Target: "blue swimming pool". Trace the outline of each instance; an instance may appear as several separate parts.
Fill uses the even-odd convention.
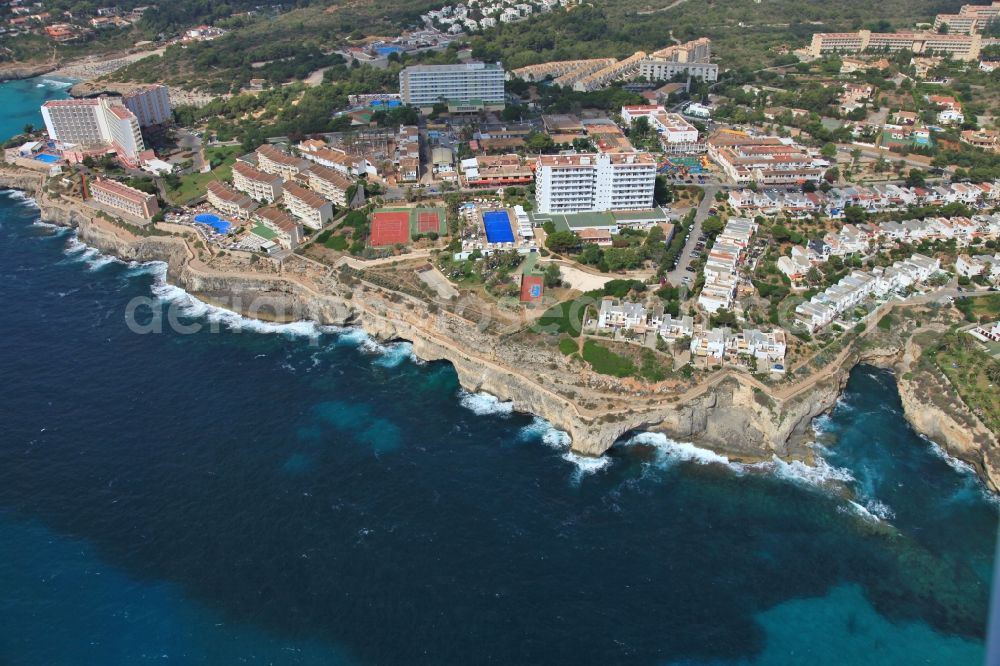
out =
[[[34,157],[35,160],[50,164],[59,162],[61,159],[59,156],[43,153],[39,154]]]
[[[211,226],[217,233],[222,234],[228,233],[231,226],[230,222],[222,219],[215,215],[206,213],[197,215],[194,218],[195,221],[201,223]]]
[[[485,231],[487,240],[492,243],[510,243],[514,242],[514,237],[507,211],[490,211],[483,214]]]

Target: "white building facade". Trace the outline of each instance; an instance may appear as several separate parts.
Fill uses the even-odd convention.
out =
[[[647,153],[553,155],[538,156],[536,163],[536,207],[540,213],[571,213],[591,211],[640,210],[654,208],[653,193],[656,176],[656,161]]]
[[[465,63],[448,65],[418,65],[405,68],[399,73],[400,95],[404,103],[423,108],[432,108],[435,104],[443,102],[459,111],[477,111],[485,109],[499,110],[503,108],[505,102],[504,93],[505,71],[500,63]]]

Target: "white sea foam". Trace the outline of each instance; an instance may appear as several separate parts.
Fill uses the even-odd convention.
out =
[[[334,327],[333,330],[337,337],[337,343],[346,346],[363,347],[373,342],[370,336],[362,329],[358,327]]]
[[[976,475],[975,469],[968,463],[952,456],[942,447],[932,440],[922,435],[919,436],[928,444],[930,452],[936,457],[942,460],[953,469],[957,472],[964,475]]]
[[[74,263],[86,263],[89,271],[97,271],[108,265],[115,263],[124,265],[126,262],[110,255],[103,254],[95,248],[87,245],[80,241],[74,233],[68,240],[63,252],[68,257],[68,261]]]
[[[470,393],[462,389],[459,393],[461,405],[480,416],[489,415],[510,416],[513,412],[513,403],[501,401],[496,397],[486,392]]]
[[[876,499],[868,499],[864,505],[867,511],[872,515],[884,521],[890,521],[895,517],[895,513],[888,505]]]
[[[881,522],[881,518],[873,513],[866,507],[852,500],[848,500],[847,507],[838,507],[838,511],[847,512],[851,512],[870,522]]]
[[[47,86],[52,88],[61,89],[65,89],[70,87],[74,85],[73,82],[69,82],[46,78],[42,80],[41,84],[37,84],[36,88],[37,87],[43,87]]]
[[[104,256],[98,250],[83,243],[74,234],[68,239],[67,244],[62,253],[68,258],[63,262],[68,263],[90,263]]]
[[[375,364],[386,368],[394,368],[407,361],[416,361],[412,344],[408,342],[395,342],[379,346],[380,357],[374,361]]]
[[[960,475],[967,479],[968,489],[976,489],[984,500],[993,505],[1000,507],[1000,496],[990,490],[979,476],[974,467],[968,463],[952,456],[942,447],[929,438],[921,434],[920,437],[927,443],[931,453],[942,460]]]
[[[133,261],[128,263],[128,270],[123,274],[127,277],[137,277],[143,275],[159,275],[166,266],[160,262],[137,262]]]
[[[95,272],[110,264],[115,264],[115,263],[124,265],[125,263],[115,257],[98,253],[97,255],[87,260],[88,270]]]
[[[644,445],[653,446],[657,452],[657,465],[661,467],[668,467],[680,462],[691,462],[704,465],[715,464],[725,466],[738,473],[742,472],[744,466],[732,462],[725,456],[696,446],[690,443],[676,441],[661,433],[644,432],[635,435],[627,441],[625,445]]]
[[[821,414],[813,419],[811,426],[814,433],[818,436],[824,435],[833,430],[833,424],[831,416],[828,414]]]
[[[731,461],[727,456],[684,442],[679,442],[659,433],[646,432],[637,434],[627,441],[626,445],[644,444],[655,447],[657,451],[657,466],[664,468],[683,462],[687,462],[702,465],[716,465],[725,467],[738,475],[749,473],[766,474],[790,482],[813,487],[821,487],[840,486],[851,482],[855,479],[849,470],[830,465],[821,455],[815,456],[815,462],[812,466],[800,461],[787,462],[775,456],[769,461],[747,464]]]
[[[560,450],[564,450],[569,448],[571,444],[571,439],[568,433],[556,428],[546,420],[538,416],[534,416],[531,424],[521,428],[519,435],[522,440],[538,440],[549,447]]]
[[[177,314],[191,318],[204,318],[211,324],[220,326],[232,331],[247,331],[265,334],[281,334],[293,337],[315,338],[325,333],[333,332],[333,328],[320,326],[314,322],[305,320],[287,323],[275,323],[249,318],[230,310],[205,303],[179,287],[169,284],[166,280],[167,265],[163,263],[157,262],[149,267],[148,272],[154,275],[154,284],[151,289],[154,295],[163,302],[168,303],[176,309]]]
[[[568,462],[572,463],[575,467],[573,479],[577,484],[586,476],[594,474],[607,468],[612,462],[610,458],[606,456],[597,457],[580,455],[572,451],[567,451],[560,457]]]
[[[19,204],[26,207],[39,208],[36,200],[25,192],[20,190],[8,190],[7,193],[10,199],[14,200]]]
[[[854,476],[849,470],[830,465],[822,456],[815,456],[813,465],[808,465],[801,461],[795,460],[787,462],[774,455],[771,461],[753,464],[747,467],[757,470],[764,471],[784,480],[810,486],[826,487],[847,484],[854,481]]]

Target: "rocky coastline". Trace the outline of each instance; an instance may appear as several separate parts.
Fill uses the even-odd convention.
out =
[[[168,281],[213,304],[261,319],[309,319],[321,325],[359,326],[378,340],[408,340],[417,356],[426,361],[443,360],[453,364],[462,387],[471,392],[488,392],[523,412],[538,415],[569,434],[574,452],[592,457],[604,454],[621,436],[633,431],[655,431],[681,441],[688,441],[740,461],[811,458],[812,420],[833,408],[855,364],[865,362],[900,369],[907,359],[905,347],[849,353],[802,390],[780,396],[744,373],[725,370],[682,394],[624,404],[613,409],[590,406],[551,382],[549,375],[528,371],[545,363],[553,367],[553,374],[576,372],[564,358],[554,359],[485,331],[459,314],[433,308],[424,301],[359,280],[343,280],[332,268],[324,278],[307,282],[277,266],[269,272],[213,269],[200,259],[192,231],[179,227],[164,235],[137,235],[100,217],[85,205],[45,195],[42,176],[22,169],[0,169],[0,189],[20,189],[36,198],[43,221],[76,228],[80,241],[123,260],[166,262]],[[973,466],[993,493],[1000,489],[1000,448],[985,426],[989,439],[963,437],[961,425],[948,413],[931,414],[902,379],[899,387],[907,417],[918,431],[940,443],[951,454]]]
[[[58,66],[58,62],[53,61],[30,64],[13,62],[13,63],[0,64],[0,82],[32,78],[50,73],[56,70]]]

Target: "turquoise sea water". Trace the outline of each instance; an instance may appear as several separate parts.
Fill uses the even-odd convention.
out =
[[[39,109],[44,102],[55,99],[64,99],[68,97],[68,90],[73,81],[56,77],[41,76],[29,79],[0,82],[0,100],[3,100],[3,108],[0,112],[0,140],[4,140],[23,131],[24,126],[29,123],[36,128],[44,128],[44,123]]]
[[[204,306],[164,282],[162,265],[125,265],[83,247],[68,232],[38,224],[36,208],[18,195],[0,194],[0,280],[9,304],[0,320],[0,433],[0,664],[453,664],[490,663],[754,665],[801,664],[981,664],[998,509],[971,472],[913,433],[902,418],[891,373],[857,368],[835,412],[815,423],[822,465],[812,470],[796,464],[737,465],[707,451],[651,434],[630,435],[600,461],[578,460],[551,426],[489,397],[462,392],[449,364],[415,362],[407,343],[377,344],[358,331],[260,324]],[[137,335],[125,323],[126,308],[135,297],[153,297],[156,308],[205,327],[201,332]]]

